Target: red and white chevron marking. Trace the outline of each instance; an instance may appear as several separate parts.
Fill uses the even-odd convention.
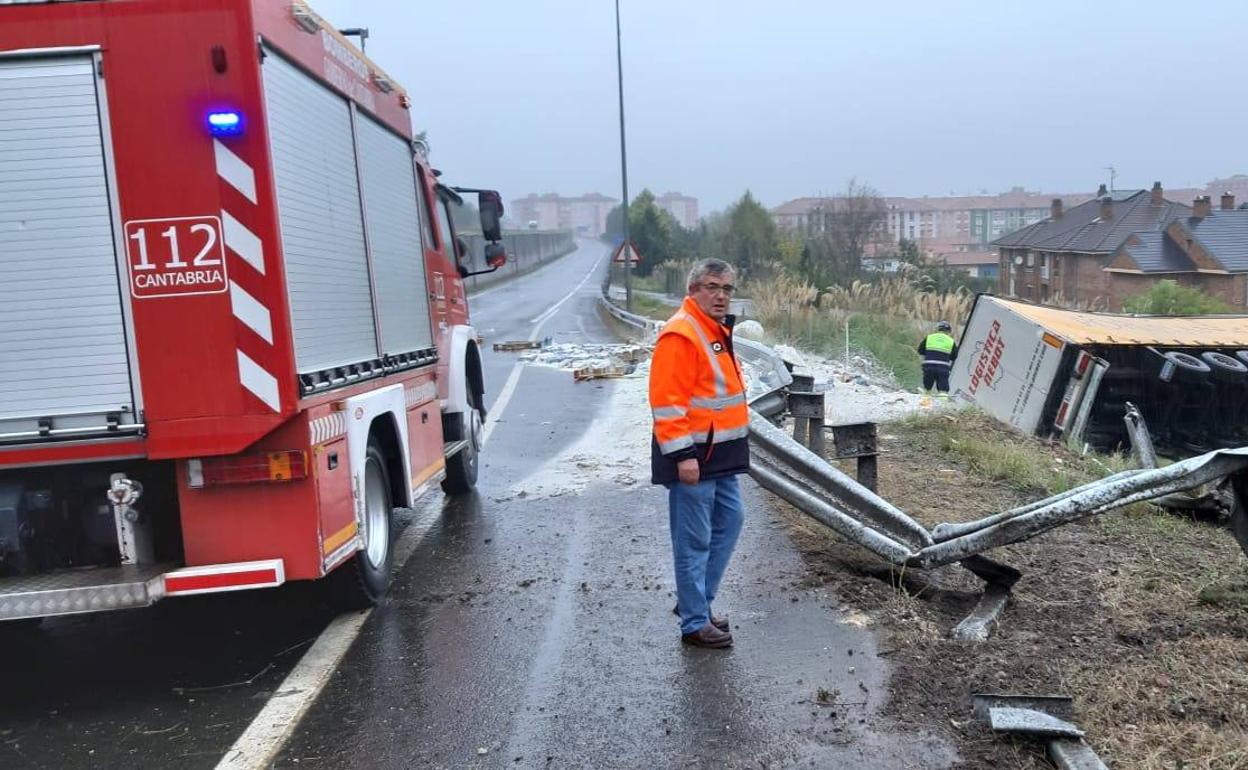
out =
[[[242,195],[250,204],[249,210],[231,213],[228,203],[221,211],[223,239],[228,250],[249,266],[250,270],[230,270],[229,288],[232,310],[236,320],[263,341],[265,349],[272,351],[273,333],[271,313],[267,306],[255,296],[254,291],[265,276],[266,270],[263,242],[240,220],[253,220],[256,213],[257,197],[255,175],[252,167],[219,140],[214,138],[214,153],[217,172],[222,182]],[[278,380],[265,365],[257,361],[240,347],[236,350],[240,385],[274,411],[279,413],[282,409]],[[227,202],[235,196],[223,196]]]
[[[344,412],[335,412],[325,416],[310,420],[311,444],[320,444],[344,435],[346,431],[346,417]]]
[[[437,391],[436,384],[431,381],[427,381],[413,387],[409,382],[405,386],[405,406],[412,407],[433,400],[437,395]]]

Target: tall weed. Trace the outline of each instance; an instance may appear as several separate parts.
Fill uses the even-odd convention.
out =
[[[974,296],[964,291],[946,294],[923,293],[902,279],[886,278],[874,283],[857,281],[849,287],[832,287],[821,291],[786,274],[781,274],[772,280],[754,283],[749,287],[756,315],[775,338],[824,355],[843,355],[848,344],[850,352],[869,355],[894,376],[899,385],[913,389],[921,383],[921,364],[916,348],[919,341],[935,321],[944,320],[957,324],[969,315]]]

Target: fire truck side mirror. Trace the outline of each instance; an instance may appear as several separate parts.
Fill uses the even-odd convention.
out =
[[[478,202],[482,231],[485,240],[492,242],[500,241],[502,236],[501,229],[501,221],[504,211],[501,195],[497,191],[483,190],[478,193]]]

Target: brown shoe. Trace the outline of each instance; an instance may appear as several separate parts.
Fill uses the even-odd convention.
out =
[[[724,648],[732,646],[733,640],[731,634],[720,630],[710,623],[706,623],[701,629],[692,633],[681,635],[682,643],[705,648]]]
[[[730,632],[730,623],[727,617],[712,616],[710,619],[711,624],[720,630],[726,632]],[[679,606],[677,605],[673,607],[672,613],[678,617],[680,617]]]

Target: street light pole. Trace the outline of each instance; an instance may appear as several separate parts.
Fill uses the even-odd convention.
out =
[[[615,0],[615,9],[617,33],[617,66],[620,126],[620,145],[623,201],[622,206],[622,224],[624,244],[622,251],[624,258],[624,278],[626,311],[633,312],[633,302],[631,280],[632,266],[628,246],[629,239],[628,188],[625,131],[624,93],[623,86],[619,0]]]

